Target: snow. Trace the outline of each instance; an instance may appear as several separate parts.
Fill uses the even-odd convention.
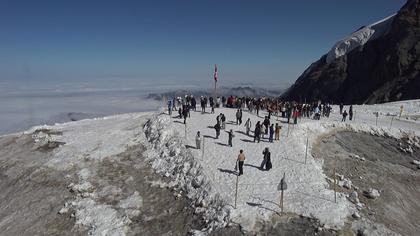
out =
[[[328,53],[326,60],[328,64],[337,58],[341,57],[341,56],[345,55],[354,49],[365,44],[369,41],[380,37],[386,34],[388,31],[395,15],[395,14],[390,16],[379,21],[364,27],[360,29],[336,43]]]
[[[214,195],[218,194],[228,205],[230,212],[231,220],[242,225],[247,230],[252,230],[257,219],[268,219],[272,213],[279,211],[279,193],[276,188],[281,178],[285,172],[288,183],[288,189],[285,193],[285,211],[318,218],[323,223],[330,227],[341,227],[352,209],[352,205],[346,199],[344,195],[338,194],[337,203],[334,202],[334,192],[329,189],[322,170],[322,163],[315,160],[309,155],[306,166],[304,162],[306,134],[310,133],[311,142],[315,138],[312,133],[317,129],[323,129],[316,123],[308,123],[311,125],[303,124],[294,128],[290,127],[290,136],[286,138],[287,133],[286,128],[282,128],[280,142],[272,143],[263,142],[259,143],[248,142],[252,139],[242,134],[245,127],[227,124],[227,129],[233,129],[236,136],[233,141],[233,148],[219,144],[227,142],[227,133],[222,133],[220,139],[205,138],[205,153],[202,157],[202,151],[192,149],[188,150],[199,164],[204,175],[212,188],[208,190]],[[198,130],[205,136],[214,136],[214,130],[206,127],[214,125],[217,114],[209,114],[203,115],[194,112],[188,121],[187,130],[188,144],[194,146],[194,136]],[[239,193],[236,210],[234,206],[236,175],[232,173],[239,150],[243,149],[247,158],[244,170],[245,174],[239,180]],[[265,147],[269,147],[272,154],[273,169],[267,172],[256,169],[262,161],[262,152]],[[165,132],[160,136],[161,141],[169,135],[178,135],[178,139],[185,131],[183,124],[173,123],[164,128]],[[217,111],[225,113],[228,120],[234,118],[235,109],[220,109]],[[176,168],[176,163],[186,163],[176,159],[168,162],[171,170]],[[245,119],[250,117],[254,125],[260,119],[255,115],[245,115]],[[160,114],[154,121],[161,120],[169,121],[169,116]],[[172,145],[170,140],[167,144]],[[158,162],[159,166],[164,163]],[[176,147],[180,147],[177,142]]]
[[[135,138],[143,131],[140,120],[144,120],[146,116],[152,113],[130,113],[128,114],[118,115],[74,122],[59,124],[52,126],[36,126],[25,132],[32,133],[37,130],[44,129],[50,129],[55,132],[65,133],[65,135],[51,135],[47,136],[49,141],[53,141],[66,143],[54,152],[55,158],[48,164],[52,167],[61,167],[65,169],[78,160],[90,159],[95,160],[101,160],[105,158],[125,151],[126,147],[136,143]]]
[[[86,198],[75,202],[76,212],[76,225],[79,225],[91,228],[90,235],[110,235],[121,236],[125,235],[128,229],[128,225],[130,222],[129,218],[122,216],[114,209],[111,206],[103,204],[99,204],[90,198]]]
[[[284,211],[319,219],[325,228],[341,228],[351,215],[361,207],[357,196],[349,196],[339,193],[335,204],[334,193],[330,188],[322,168],[322,159],[314,159],[311,154],[312,146],[321,136],[337,130],[347,130],[400,139],[405,138],[412,145],[420,145],[420,121],[413,119],[420,114],[420,99],[386,104],[353,106],[355,120],[348,122],[342,122],[336,105],[330,118],[317,121],[309,119],[301,119],[298,125],[287,125],[273,116],[271,121],[282,125],[280,141],[269,143],[265,139],[260,143],[253,143],[251,137],[244,135],[245,127],[231,124],[237,110],[224,108],[216,109],[216,114],[202,114],[198,112],[191,112],[191,118],[187,119],[186,133],[184,124],[180,120],[161,113],[133,113],[47,126],[36,126],[24,133],[31,134],[40,129],[51,130],[50,134],[39,134],[37,140],[49,139],[47,141],[64,143],[53,150],[53,158],[46,164],[51,168],[69,170],[76,166],[80,167],[77,173],[80,182],[69,186],[76,194],[75,199],[61,211],[64,215],[71,209],[75,210],[76,224],[88,228],[92,235],[124,235],[129,228],[130,218],[139,214],[142,204],[142,197],[136,193],[120,201],[117,208],[96,200],[105,192],[118,192],[122,190],[109,185],[109,189],[97,190],[87,181],[95,172],[83,166],[84,160],[100,161],[125,151],[128,146],[142,144],[147,148],[147,159],[156,172],[171,179],[170,184],[154,182],[154,185],[173,188],[175,196],[185,195],[194,201],[196,213],[201,213],[208,226],[204,231],[227,225],[230,221],[240,224],[246,231],[252,231],[257,222],[267,220],[276,212],[280,212],[278,184],[285,172],[288,188],[284,193]],[[213,139],[215,130],[207,127],[215,124],[217,115],[222,112],[227,116],[227,128],[234,131],[233,147],[226,146],[228,133],[222,132],[218,140]],[[234,171],[235,162],[240,149],[243,149],[246,157],[243,176],[239,177],[237,206],[234,208],[235,190],[237,177]],[[269,147],[272,154],[273,169],[266,171],[257,170],[262,160],[262,152],[265,147]],[[198,130],[204,137],[204,151],[186,147],[186,145],[195,146],[195,135]],[[243,122],[249,117],[253,125],[263,119],[244,110]],[[308,153],[305,165],[306,138],[309,139]],[[400,119],[399,115],[401,104],[404,108]],[[379,112],[378,121],[372,112]],[[140,125],[149,120],[144,127]]]
[[[121,189],[111,186],[96,192],[95,188],[87,179],[93,175],[97,175],[91,169],[83,168],[85,160],[100,161],[123,152],[131,145],[140,144],[141,140],[145,140],[142,124],[149,118],[152,113],[133,113],[59,124],[52,126],[36,126],[25,132],[32,135],[37,143],[55,142],[62,142],[63,144],[53,150],[53,158],[45,164],[49,167],[61,170],[70,170],[77,165],[81,169],[77,173],[80,183],[72,183],[68,186],[69,190],[75,194],[75,198],[57,213],[64,214],[68,213],[70,209],[74,210],[75,224],[88,230],[90,235],[125,235],[131,222],[130,218],[137,216],[143,203],[140,195],[136,192],[131,196],[120,201],[117,208],[113,206],[102,203],[98,199],[109,194],[121,192]]]
[[[319,219],[325,227],[336,228],[341,228],[348,217],[352,215],[360,206],[347,200],[345,195],[338,194],[337,203],[334,202],[334,192],[330,190],[324,173],[322,169],[322,160],[316,160],[310,155],[313,143],[322,135],[338,130],[348,130],[356,132],[367,132],[374,135],[398,138],[419,136],[420,128],[417,121],[407,121],[403,119],[394,119],[392,128],[388,127],[391,117],[385,115],[391,112],[399,112],[402,104],[405,108],[405,113],[409,115],[419,113],[420,108],[418,100],[370,106],[353,106],[356,120],[351,122],[340,122],[341,118],[337,113],[338,107],[334,106],[335,111],[330,118],[319,121],[304,119],[296,126],[290,125],[289,135],[287,135],[287,125],[273,117],[271,121],[283,125],[280,141],[273,143],[263,142],[254,144],[251,137],[244,135],[245,127],[231,124],[234,119],[236,110],[232,109],[217,109],[215,114],[200,114],[200,112],[191,112],[191,118],[187,119],[186,129],[181,119],[172,118],[164,114],[159,114],[152,118],[147,128],[149,140],[156,150],[151,157],[153,167],[166,176],[175,176],[175,182],[183,186],[191,198],[207,200],[218,197],[224,201],[218,202],[218,206],[225,204],[225,208],[229,211],[229,218],[235,223],[241,224],[244,229],[251,231],[257,221],[266,220],[275,212],[279,212],[279,193],[276,187],[285,172],[289,187],[285,192],[285,211]],[[227,130],[233,129],[236,136],[233,140],[233,148],[226,146],[227,140],[227,132],[222,132],[219,140],[214,140],[215,132],[211,127],[216,123],[216,116],[222,112],[227,116]],[[245,162],[244,175],[239,178],[237,208],[234,208],[236,177],[234,172],[235,161],[240,149],[243,149],[247,158]],[[273,169],[269,171],[261,171],[257,169],[262,160],[262,152],[265,147],[269,147],[272,154]],[[198,130],[205,138],[204,151],[193,148],[184,149],[184,145],[195,147],[195,135]],[[255,115],[244,112],[244,121],[249,117],[254,125],[260,118]],[[307,164],[304,165],[306,137],[309,137]],[[378,124],[372,112],[382,110],[388,113],[380,113]],[[201,191],[194,187],[196,179]],[[351,184],[347,181],[346,185],[351,188]],[[219,226],[224,224],[217,222]]]

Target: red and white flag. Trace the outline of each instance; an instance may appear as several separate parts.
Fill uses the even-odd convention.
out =
[[[216,83],[218,79],[217,70],[217,65],[215,65],[214,78],[214,79]]]

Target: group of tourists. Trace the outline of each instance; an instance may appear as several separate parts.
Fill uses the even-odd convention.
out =
[[[353,107],[354,106],[350,105],[348,114],[347,111],[348,110],[344,110],[343,112],[344,106],[342,103],[339,105],[340,113],[342,116],[342,122],[345,122],[347,117],[348,116],[349,116],[349,120],[352,121],[353,119]]]
[[[266,134],[268,136],[268,140],[272,143],[274,139],[274,134],[275,136],[275,140],[279,140],[280,138],[280,133],[282,126],[280,126],[277,122],[274,127],[274,123],[270,124],[271,122],[269,118],[268,120],[268,116],[266,116],[262,124],[258,121],[255,126],[254,133],[254,138],[253,142],[260,142],[262,137],[263,139]],[[251,123],[249,118],[247,122]],[[249,135],[248,129],[247,131],[247,135]]]
[[[215,108],[222,106],[237,109],[236,118],[236,123],[242,123],[242,112],[245,108],[251,113],[255,113],[258,117],[261,110],[267,110],[269,120],[273,115],[287,119],[287,123],[293,122],[296,125],[301,118],[311,118],[316,120],[320,120],[323,117],[329,118],[332,108],[331,104],[318,101],[307,103],[303,103],[283,101],[280,99],[267,98],[237,97],[233,96],[225,97],[216,97],[215,99],[211,96],[201,96],[199,101],[202,114],[206,113],[206,108],[210,106],[210,113],[215,113]],[[184,124],[186,121],[187,117],[190,117],[190,110],[196,111],[197,107],[197,101],[193,95],[185,95],[185,97],[178,97],[168,100],[168,106],[169,114],[172,114],[172,110],[178,110],[178,118],[184,118]],[[340,113],[343,117],[341,121],[345,122],[348,116],[351,121],[353,118],[353,110],[351,105],[348,112],[343,109],[344,105],[340,103]]]
[[[311,118],[319,121],[322,117],[329,118],[333,107],[328,103],[314,102],[308,103],[286,102],[279,99],[265,98],[239,97],[232,96],[217,98],[202,96],[199,99],[202,114],[206,113],[206,108],[210,107],[210,113],[215,113],[215,107],[227,107],[236,109],[235,118],[236,122],[232,121],[230,124],[242,125],[243,121],[243,110],[247,109],[251,114],[255,114],[264,120],[257,121],[253,130],[253,135],[251,135],[253,125],[250,118],[247,118],[244,124],[246,136],[253,137],[253,142],[259,142],[266,137],[270,143],[280,139],[280,134],[282,127],[279,123],[272,122],[272,116],[281,117],[285,119],[289,123],[297,124],[301,118]],[[178,118],[183,118],[185,125],[190,114],[190,110],[196,111],[197,101],[192,94],[184,97],[177,97],[168,101],[168,106],[169,114],[178,109]],[[213,127],[215,130],[215,139],[219,139],[221,130],[226,130],[226,118],[225,114],[221,113],[216,117],[216,123]],[[269,171],[272,167],[270,152],[267,146],[263,152],[263,160],[261,164],[260,169]],[[353,119],[353,107],[349,106],[349,111],[345,110],[343,104],[339,104],[340,112],[342,116],[342,122],[345,122],[348,116],[350,121]],[[246,157],[242,149],[238,155],[236,168],[239,168],[239,175],[243,175],[243,163]],[[233,147],[233,141],[235,134],[231,128],[227,131],[227,146]],[[200,150],[202,141],[201,133],[198,131],[196,137],[196,148]],[[265,110],[268,114],[263,117],[260,116],[260,110]]]

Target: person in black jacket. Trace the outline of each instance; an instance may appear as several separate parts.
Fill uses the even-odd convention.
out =
[[[263,123],[265,127],[265,132],[263,133],[268,134],[270,123],[270,119],[269,121],[268,116],[265,116],[264,122]]]
[[[268,147],[267,146],[263,152],[263,160],[260,167],[263,171],[264,169],[268,171],[269,170],[272,168],[271,158],[271,154]]]
[[[231,148],[233,146],[232,143],[233,137],[235,137],[233,133],[233,132],[232,128],[228,133],[228,144]]]
[[[189,112],[188,106],[184,105],[183,108],[182,114],[184,119],[184,124],[186,124],[186,120],[188,116]]]
[[[221,127],[219,122],[216,122],[218,123],[214,126],[216,133],[216,139],[218,139],[220,134]]]
[[[260,141],[261,129],[260,121],[258,121],[255,127],[254,134],[254,143],[257,139],[259,144]]]
[[[343,122],[347,121],[346,120],[346,118],[348,114],[346,110],[345,109],[343,113],[342,114],[342,118],[343,116],[342,121]]]

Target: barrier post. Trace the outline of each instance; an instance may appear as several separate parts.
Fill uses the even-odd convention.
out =
[[[236,183],[235,198],[235,202],[234,207],[236,210],[237,206],[237,201],[238,193],[238,189],[239,175],[237,175]]]
[[[202,158],[204,158],[204,154],[205,150],[204,151],[205,145],[205,136],[203,136],[203,140],[202,151]]]
[[[309,140],[308,133],[307,136],[306,144],[305,159],[305,165],[307,161],[308,144]]]
[[[334,190],[334,195],[335,203],[337,203],[337,199],[336,188],[337,183],[336,178],[336,170],[334,167],[334,174],[333,172],[334,177],[333,175],[334,181],[334,188],[333,186]]]
[[[389,129],[391,130],[394,117],[393,115],[391,119],[390,128]]]

